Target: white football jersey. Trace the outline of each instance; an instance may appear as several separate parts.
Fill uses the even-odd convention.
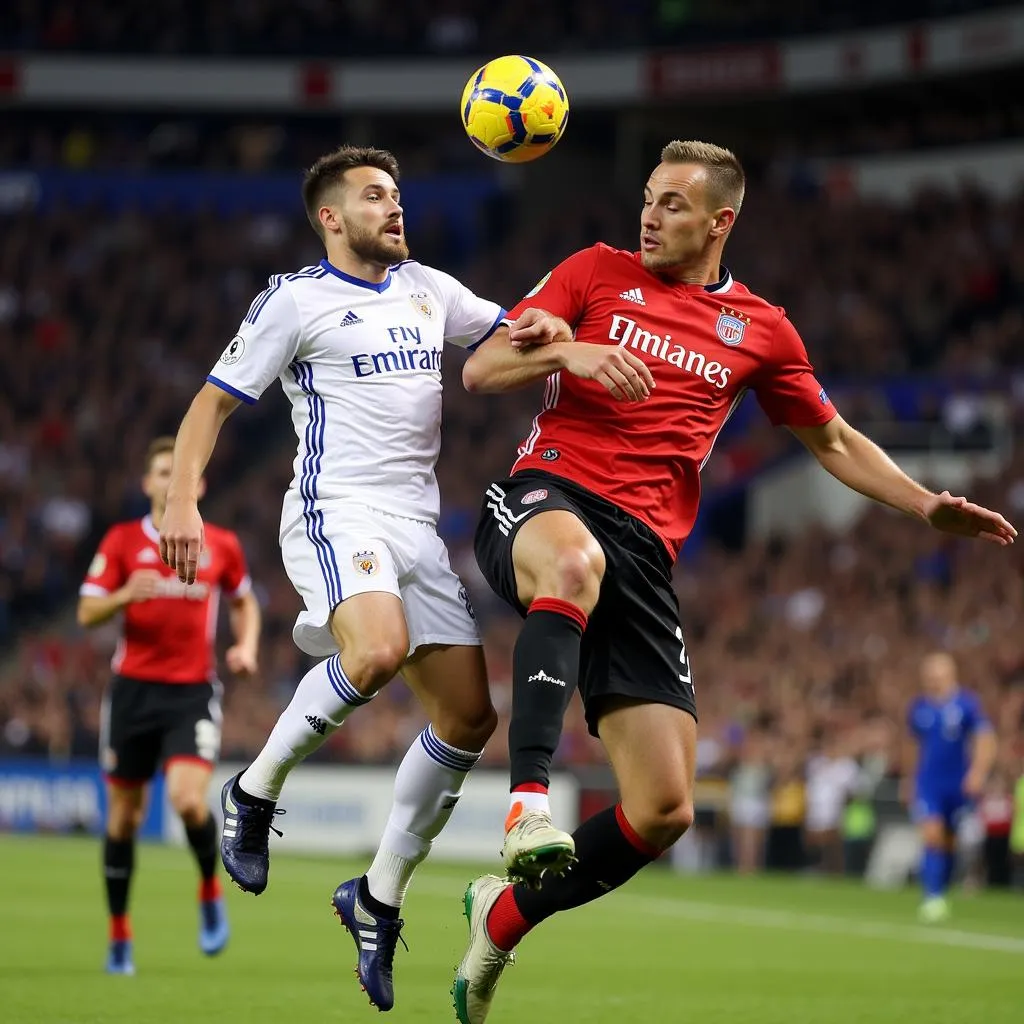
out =
[[[326,260],[295,273],[271,277],[268,287],[256,300],[207,379],[248,404],[254,403],[276,377],[292,405],[292,418],[298,441],[293,480],[286,497],[285,513],[310,514],[319,502],[337,499],[353,501],[409,518],[437,523],[440,498],[434,469],[440,450],[442,350],[445,341],[473,349],[495,330],[507,312],[496,303],[479,298],[449,275],[409,260],[391,267],[383,283],[371,283],[341,272]]]

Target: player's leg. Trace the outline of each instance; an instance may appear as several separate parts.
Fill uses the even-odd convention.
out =
[[[491,701],[479,633],[464,586],[450,567],[448,554],[433,528],[421,523],[396,523],[393,541],[410,568],[403,575],[402,594],[412,653],[402,670],[403,677],[428,714],[429,724],[413,741],[396,773],[393,803],[377,854],[365,875],[340,884],[332,898],[339,916],[354,938],[359,954],[358,974],[374,1006],[389,1010],[394,1004],[392,973],[393,955],[402,923],[399,913],[415,868],[427,855],[458,802],[467,773],[473,768],[497,721]]]
[[[101,711],[100,762],[106,776],[107,809],[103,853],[104,876],[109,918],[109,940],[107,972],[117,974],[134,974],[133,943],[129,911],[129,897],[134,870],[136,837],[144,816],[147,784],[157,770],[160,748],[160,734],[154,727],[151,684],[114,676],[104,697]]]
[[[108,973],[134,975],[131,923],[128,911],[131,882],[133,873],[136,838],[143,817],[146,790],[144,784],[107,778],[107,809],[103,855],[104,878],[109,919],[109,945],[106,969]]]
[[[608,700],[599,722],[599,733],[611,760],[620,791],[620,803],[587,819],[573,834],[578,862],[562,876],[546,872],[537,888],[486,876],[470,884],[464,902],[471,933],[469,950],[457,970],[453,993],[457,1015],[462,1024],[481,1024],[486,1019],[498,980],[514,948],[531,929],[556,913],[586,904],[621,886],[675,842],[692,823],[696,749],[696,722],[691,714],[681,709],[617,696]]]
[[[918,916],[925,922],[932,923],[944,920],[950,914],[946,893],[952,873],[950,867],[953,858],[950,835],[940,801],[931,800],[925,795],[918,794],[919,830],[923,849],[919,876],[923,897]]]
[[[377,690],[395,676],[408,653],[408,635],[403,612],[395,560],[389,544],[369,509],[317,510],[317,530],[308,529],[304,516],[282,534],[282,553],[285,569],[307,608],[298,618],[293,634],[298,645],[309,654],[327,656],[306,673],[256,759],[242,774],[226,784],[221,795],[226,820],[220,850],[227,873],[243,890],[258,894],[266,888],[269,868],[269,836],[277,810],[276,803],[289,772],[324,743],[355,709],[369,702]]]
[[[226,872],[244,891],[260,894],[266,888],[269,868],[268,840],[282,786],[291,770],[321,746],[355,710],[369,702],[377,691],[397,674],[408,651],[408,636],[400,599],[390,592],[367,592],[347,598],[334,610],[330,622],[331,633],[342,652],[314,665],[301,680],[289,704],[282,713],[260,753],[246,770],[226,783],[221,797],[226,820],[220,849]]]
[[[176,706],[169,708],[169,726],[163,746],[168,801],[183,823],[188,843],[199,870],[198,914],[199,922],[198,945],[204,954],[211,956],[221,952],[228,942],[230,931],[220,881],[217,875],[218,827],[209,805],[209,785],[213,769],[219,756],[221,730],[220,683],[176,688],[172,695]]]
[[[510,812],[506,823],[505,866],[510,875],[535,879],[545,870],[564,870],[574,853],[568,835],[552,826],[548,798],[550,765],[561,736],[563,717],[578,679],[581,638],[589,615],[597,603],[605,568],[604,552],[583,521],[578,510],[553,487],[537,487],[538,479],[512,480],[490,486],[477,537],[477,557],[486,578],[500,595],[527,613],[513,652],[513,700],[509,734],[510,770]]]

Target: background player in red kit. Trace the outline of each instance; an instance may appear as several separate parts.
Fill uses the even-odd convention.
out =
[[[484,343],[465,363],[464,382],[470,391],[503,391],[547,376],[544,404],[508,478],[489,486],[476,541],[477,559],[492,588],[526,617],[513,658],[513,704],[510,734],[512,798],[504,852],[506,869],[517,885],[488,875],[471,883],[465,898],[472,936],[453,988],[459,1019],[468,1024],[484,1021],[509,952],[530,928],[556,912],[586,903],[621,885],[678,839],[692,822],[696,737],[695,692],[669,573],[697,515],[702,467],[724,422],[749,388],[774,423],[789,427],[829,472],[853,489],[945,531],[1010,544],[1016,531],[1000,516],[947,493],[934,494],[907,477],[875,444],[843,422],[814,376],[803,343],[785,314],[735,281],[719,260],[743,199],[744,173],[733,153],[703,142],[669,143],[644,189],[640,252],[618,251],[600,244],[572,255],[540,282],[527,300],[572,325],[576,341],[550,344],[525,314],[510,334]],[[622,802],[584,822],[572,837],[552,826],[547,800],[548,773],[566,705],[578,684],[589,726],[608,750]],[[510,323],[525,312],[526,300],[508,314]]]
[[[232,532],[207,524],[204,553],[195,586],[183,585],[159,558],[159,533],[171,471],[174,437],[155,439],[148,447],[142,489],[151,502],[151,512],[143,519],[114,525],[103,538],[79,593],[78,620],[85,627],[97,626],[123,610],[122,634],[113,658],[114,676],[104,702],[100,757],[108,782],[108,805],[104,851],[104,867],[110,922],[110,945],[107,964],[109,973],[134,974],[130,927],[127,910],[136,835],[143,814],[146,784],[163,764],[169,801],[181,818],[201,873],[199,945],[208,956],[220,952],[228,940],[228,927],[216,867],[218,851],[216,823],[208,807],[207,790],[220,745],[220,692],[213,645],[220,595],[228,597],[234,643],[225,656],[230,671],[245,676],[256,671],[261,617],[238,538]]]

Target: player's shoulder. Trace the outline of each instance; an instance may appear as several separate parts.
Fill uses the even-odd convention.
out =
[[[776,322],[785,316],[784,308],[773,303],[764,297],[752,291],[746,284],[736,279],[728,269],[723,268],[719,286],[708,288],[708,294],[715,298],[720,298],[724,304],[735,305],[742,305],[743,311],[748,313],[755,310],[768,316]]]
[[[237,534],[229,528],[208,522],[204,522],[204,532],[206,541],[212,546],[216,546],[222,548],[235,546],[240,544]]]
[[[420,284],[432,285],[444,288],[460,286],[460,282],[452,275],[437,268],[426,265],[412,259],[407,259],[389,267],[392,278],[392,284],[411,287]]]
[[[316,282],[321,282],[331,276],[331,270],[325,265],[326,260],[320,263],[307,266],[295,271],[271,276],[268,281],[268,290],[284,288],[292,291],[314,287]]]

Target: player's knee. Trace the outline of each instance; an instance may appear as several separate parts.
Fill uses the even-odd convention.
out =
[[[539,579],[538,593],[572,602],[589,613],[596,606],[605,569],[604,553],[595,540],[585,544],[571,546],[559,551]]]
[[[108,811],[106,827],[107,835],[115,841],[126,841],[134,838],[141,826],[142,809],[131,804],[112,801]]]
[[[681,793],[652,803],[636,812],[636,821],[627,812],[627,817],[637,832],[650,844],[660,849],[666,849],[678,840],[692,826],[694,818],[694,808],[692,800]]]
[[[210,812],[206,800],[205,794],[192,788],[170,792],[169,797],[172,807],[187,827],[195,827],[202,824]]]
[[[344,649],[343,656],[343,664],[347,677],[356,688],[365,694],[371,693],[388,682],[397,675],[406,659],[408,652],[407,642],[403,638],[401,643],[385,638],[378,638],[355,643]]]
[[[484,701],[461,708],[448,708],[438,711],[432,718],[432,723],[439,738],[457,748],[475,753],[481,751],[496,729],[498,716],[489,698]]]

